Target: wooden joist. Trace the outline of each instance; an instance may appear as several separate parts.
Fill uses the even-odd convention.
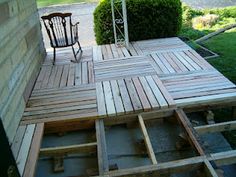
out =
[[[104,175],[106,171],[107,173],[109,170],[109,166],[107,150],[106,143],[105,132],[104,123],[102,119],[98,119],[100,120],[96,120],[95,127],[96,127],[96,131],[97,147],[97,153],[98,163],[99,175]]]
[[[175,113],[175,115],[177,119],[184,128],[188,136],[189,141],[197,151],[200,155],[205,155],[205,153],[203,149],[203,145],[202,147],[199,142],[200,140],[199,136],[198,135],[192,126],[186,115],[182,109],[177,109]]]
[[[141,115],[138,115],[139,124],[143,135],[144,140],[148,154],[153,164],[157,164],[157,162],[153,148],[148,134],[145,124]]]
[[[89,143],[76,145],[72,145],[56,147],[41,148],[40,151],[40,156],[55,156],[68,154],[77,153],[83,153],[96,152],[97,144],[96,142],[92,142],[94,143]]]
[[[149,174],[155,172],[156,172],[159,174],[168,174],[168,175],[181,172],[185,172],[200,169],[205,159],[205,157],[196,157],[185,159],[169,162],[154,164],[156,165],[150,165],[139,167],[132,168],[128,169],[123,169],[114,171],[110,171],[106,173],[109,177],[113,177],[120,176],[120,177],[136,176],[143,174]]]
[[[214,124],[199,126],[193,128],[200,134],[212,133],[217,132],[229,131],[234,130],[236,129],[236,121],[227,121],[229,122],[216,123]]]

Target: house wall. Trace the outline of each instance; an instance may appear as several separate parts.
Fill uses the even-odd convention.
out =
[[[37,76],[42,61],[45,56],[45,51],[41,34],[39,19],[35,0],[0,0],[0,115],[10,143],[12,142],[24,110],[26,102],[34,83],[34,81]]]

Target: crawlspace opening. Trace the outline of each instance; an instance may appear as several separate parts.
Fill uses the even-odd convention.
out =
[[[54,172],[53,158],[51,157],[40,157],[38,161],[37,169],[36,173],[36,177],[43,177],[41,176],[50,177],[54,177],[77,176],[81,176],[89,174],[96,173],[97,168],[97,156],[96,152],[92,153],[75,153],[62,156],[64,157],[64,171],[58,172]],[[41,148],[56,147],[82,144],[96,142],[96,137],[95,130],[79,130],[81,131],[68,132],[64,134],[53,134],[45,135],[42,142]]]

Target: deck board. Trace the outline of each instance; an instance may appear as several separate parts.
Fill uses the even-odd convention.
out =
[[[113,44],[108,44],[100,46],[94,46],[85,49],[80,63],[70,63],[71,52],[64,50],[58,53],[58,58],[54,67],[49,59],[52,54],[49,54],[42,66],[42,68],[37,80],[35,87],[29,100],[22,120],[24,124],[62,120],[79,119],[95,119],[99,117],[111,117],[140,112],[173,108],[178,107],[205,105],[210,105],[219,102],[223,102],[232,101],[235,95],[236,89],[235,85],[227,79],[191,48],[178,38],[165,38],[131,42],[129,49],[122,47],[117,47]]]

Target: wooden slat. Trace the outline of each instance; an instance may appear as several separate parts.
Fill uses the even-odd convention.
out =
[[[116,46],[114,45],[116,44],[110,44],[111,50],[112,50],[113,58],[118,58],[119,57]]]
[[[82,62],[80,62],[76,64],[75,69],[75,85],[79,85],[82,84]]]
[[[105,98],[105,102],[106,106],[107,114],[111,115],[116,114],[116,112],[114,100],[111,89],[110,82],[108,81],[104,81],[103,84],[103,90]]]
[[[160,105],[159,104],[155,98],[155,96],[152,91],[150,87],[149,86],[149,85],[146,80],[145,77],[139,77],[141,83],[145,92],[150,103],[153,109],[155,108],[159,108]]]
[[[128,90],[131,100],[134,110],[135,111],[137,111],[143,109],[142,106],[142,105],[139,98],[134,86],[132,80],[130,79],[125,79],[126,86]]]
[[[175,106],[175,102],[174,100],[168,91],[165,87],[162,82],[159,78],[159,77],[155,75],[153,76],[152,77],[154,81],[155,81],[158,86],[164,97],[168,103],[169,107],[171,107]]]
[[[26,126],[19,126],[17,130],[17,132],[14,138],[13,142],[11,146],[11,149],[15,159],[17,159],[17,158],[21,145],[22,142],[25,134],[26,128]]]
[[[55,79],[57,70],[57,66],[53,66],[55,67],[52,67],[51,75],[50,75],[48,83],[47,88],[53,88],[53,86]]]
[[[145,93],[145,91],[144,91],[142,86],[139,80],[139,78],[135,77],[136,78],[132,78],[134,85],[137,91],[137,93],[139,96],[140,100],[142,104],[142,106],[145,112],[146,111],[151,109],[151,106]]]
[[[97,83],[96,84],[96,92],[97,98],[98,114],[101,115],[106,115],[106,107],[104,103],[105,103],[105,98],[103,90],[103,86],[101,82]]]
[[[162,94],[158,87],[151,76],[146,76],[146,80],[147,80],[156,98],[156,99],[161,107],[162,108],[167,108],[168,106],[168,104]]]
[[[88,84],[88,67],[87,62],[82,62],[82,84]]]
[[[126,114],[128,112],[134,111],[133,110],[133,109],[130,97],[127,90],[124,80],[119,80],[117,81],[120,89],[120,92],[122,99]]]
[[[94,71],[93,62],[88,62],[88,83],[94,83],[94,78],[95,80],[94,75]]]
[[[64,64],[63,71],[61,78],[60,87],[65,87],[67,84],[68,75],[69,71],[69,65],[65,65]]]
[[[75,77],[75,65],[74,64],[70,64],[70,67],[69,72],[67,85],[72,86],[74,85]]]
[[[16,161],[20,175],[23,175],[24,170],[28,155],[31,143],[35,129],[35,124],[32,124],[27,126],[26,130],[22,143],[18,156]]]
[[[24,172],[23,177],[33,177],[35,174],[35,172],[37,164],[38,157],[40,148],[43,135],[44,129],[44,124],[42,123],[40,123],[36,125],[34,135],[32,141],[32,142],[28,156],[27,162],[26,163]]]
[[[144,140],[148,154],[153,164],[157,164],[157,162],[154,151],[153,150],[150,139],[148,135],[147,128],[146,130],[145,124],[141,115],[138,115],[139,123],[144,139]]]
[[[43,67],[46,68],[45,73],[44,79],[43,79],[42,83],[41,88],[47,88],[50,76],[52,72],[52,68],[54,67],[48,66]]]
[[[114,80],[110,81],[111,84],[112,94],[114,98],[115,107],[116,109],[117,115],[122,114],[124,114],[125,110],[123,105],[121,96],[119,88],[116,80]]]

